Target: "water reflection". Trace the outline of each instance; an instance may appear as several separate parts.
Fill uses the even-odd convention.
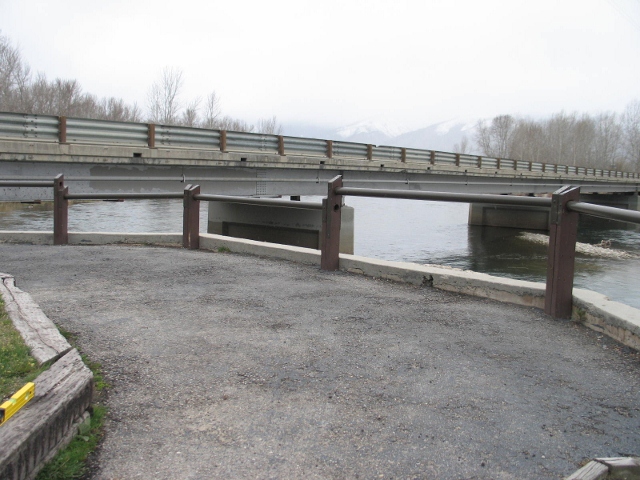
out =
[[[468,204],[351,197],[346,202],[355,208],[355,254],[364,256],[389,260],[443,265],[519,279],[543,282],[546,278],[547,250],[545,246],[527,241],[519,237],[521,231],[515,229],[467,226]],[[636,287],[640,282],[640,229],[636,226],[581,216],[578,242],[596,244],[604,240],[611,240],[611,247],[631,253],[635,258],[622,260],[597,258],[578,254],[576,258],[575,286],[594,290],[640,309],[640,293]],[[182,202],[178,200],[145,200],[120,202],[77,202],[70,205],[69,226],[70,231],[135,232],[182,232]],[[53,227],[51,202],[38,205],[0,203],[0,230],[15,230],[51,231]],[[201,231],[206,232],[207,210],[205,202],[201,209]],[[317,197],[304,200],[319,201]]]

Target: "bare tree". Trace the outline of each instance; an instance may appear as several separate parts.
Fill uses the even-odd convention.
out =
[[[255,127],[242,120],[236,119],[229,116],[225,116],[218,120],[217,124],[217,128],[224,130],[243,132],[253,132]]]
[[[0,109],[5,110],[14,111],[19,110],[22,105],[31,78],[30,67],[23,63],[19,49],[11,45],[8,38],[0,35]]]
[[[486,125],[485,121],[479,121],[476,130],[476,141],[480,149],[485,155],[498,158],[508,158],[512,137],[515,130],[516,124],[515,118],[509,115],[501,115],[493,118],[490,125]]]
[[[199,115],[198,113],[201,100],[199,97],[189,103],[185,108],[181,115],[180,124],[181,125],[189,127],[194,127],[198,126],[199,122]]]
[[[595,138],[594,151],[595,157],[601,166],[608,168],[615,168],[620,164],[621,158],[620,148],[622,135],[621,128],[617,121],[617,114],[610,112],[599,114],[595,119],[596,134]]]
[[[282,131],[282,126],[278,124],[276,116],[266,119],[260,119],[257,126],[256,131],[257,133],[270,134],[280,135]]]
[[[465,154],[469,153],[470,148],[469,141],[468,137],[464,134],[459,143],[455,143],[453,147],[454,152],[457,153],[461,154]]]
[[[635,100],[628,104],[622,116],[623,149],[625,160],[628,164],[638,172],[640,172],[640,101]]]
[[[160,79],[153,84],[148,93],[148,97],[149,121],[162,124],[173,124],[177,123],[180,106],[180,101],[179,97],[183,86],[183,75],[180,69],[169,67],[165,67],[162,72]]]
[[[221,111],[219,99],[215,92],[211,92],[207,97],[205,102],[204,111],[204,116],[201,125],[204,128],[213,129],[217,128],[219,116]]]

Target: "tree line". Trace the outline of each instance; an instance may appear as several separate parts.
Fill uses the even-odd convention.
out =
[[[44,73],[32,74],[30,66],[23,60],[20,50],[12,44],[7,37],[0,35],[0,111],[22,113],[86,118],[128,122],[146,122],[160,124],[274,134],[280,134],[282,129],[275,117],[259,120],[256,126],[243,120],[221,114],[220,101],[214,90],[204,100],[200,97],[187,101],[183,101],[183,74],[181,70],[167,67],[162,72],[158,80],[150,86],[146,100],[146,109],[142,109],[137,103],[127,103],[123,99],[114,97],[100,97],[84,91],[78,81],[58,78],[50,81]]]
[[[528,161],[618,170],[631,170],[640,172],[640,100],[631,101],[622,113],[606,112],[593,116],[586,114],[560,112],[541,120],[505,115],[496,116],[489,121],[481,119],[476,126],[475,141],[480,152],[487,156],[499,158],[509,158]],[[462,150],[468,149],[468,140],[464,140],[455,148]]]

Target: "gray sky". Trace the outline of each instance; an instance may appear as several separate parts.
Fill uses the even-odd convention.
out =
[[[451,118],[488,117],[503,113],[538,116],[560,111],[621,111],[629,101],[640,98],[640,0],[450,0],[446,1],[374,0],[256,0],[234,1],[88,0],[0,0],[0,30],[18,47],[34,72],[45,72],[49,78],[76,78],[87,91],[102,96],[115,96],[145,106],[147,90],[165,66],[180,67],[185,75],[184,101],[214,91],[220,96],[223,112],[250,121],[276,114],[280,122],[298,121],[334,127],[365,119],[394,122],[415,128]]]

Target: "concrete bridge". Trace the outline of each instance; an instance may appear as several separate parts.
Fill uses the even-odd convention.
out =
[[[23,178],[51,180],[61,172],[73,193],[122,192],[180,192],[186,184],[199,184],[202,193],[251,196],[278,196],[325,195],[327,182],[336,175],[341,175],[345,186],[351,187],[465,193],[541,195],[551,193],[566,185],[580,186],[583,201],[637,210],[640,175],[636,173],[415,149],[283,136],[167,126],[9,113],[0,113],[0,180]],[[547,229],[548,213],[530,209],[513,211],[509,207],[479,206],[471,204],[470,224]],[[0,187],[0,201],[26,201],[52,199],[51,189],[21,189]]]

